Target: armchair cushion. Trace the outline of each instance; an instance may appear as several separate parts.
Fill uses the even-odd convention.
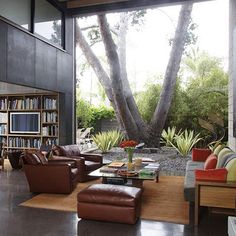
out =
[[[209,149],[203,149],[197,148],[193,148],[192,151],[192,159],[193,161],[197,161],[202,162],[200,161],[205,161],[210,154],[211,154],[211,150]]]
[[[228,172],[226,168],[219,168],[221,169],[217,169],[201,170],[195,170],[195,179],[198,181],[205,181],[222,182],[226,182]]]
[[[55,145],[52,150],[53,150],[53,153],[58,156],[79,156],[80,154],[80,150],[78,145],[65,145],[63,146]]]
[[[42,164],[39,157],[37,157],[39,156],[35,154],[37,153],[30,151],[25,151],[23,156],[22,157],[25,164],[34,165],[40,165]]]
[[[89,161],[85,161],[85,167],[86,171],[92,171],[101,167],[100,163],[96,162]]]

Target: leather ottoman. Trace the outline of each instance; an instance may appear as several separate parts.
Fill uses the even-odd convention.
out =
[[[77,205],[78,217],[84,219],[89,219],[94,220],[115,222],[131,224],[135,224],[136,220],[139,218],[141,209],[141,201],[142,191],[140,188],[124,186],[120,185],[102,184],[93,184],[85,189],[78,193],[77,198]]]

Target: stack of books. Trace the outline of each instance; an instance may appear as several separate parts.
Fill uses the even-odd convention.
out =
[[[119,170],[117,168],[113,168],[106,166],[100,168],[100,172],[107,173],[115,173]]]

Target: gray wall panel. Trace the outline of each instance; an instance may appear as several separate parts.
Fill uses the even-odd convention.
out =
[[[32,36],[25,33],[11,26],[8,27],[7,48],[7,81],[10,82],[19,83],[25,85],[31,85],[35,86],[35,40]]]
[[[6,81],[6,74],[7,56],[6,50],[7,48],[7,26],[1,22],[0,23],[0,81]]]
[[[38,87],[42,87],[53,88],[57,91],[57,64],[56,53],[57,49],[51,46],[46,44],[40,40],[36,40],[36,44],[35,63],[35,86]]]

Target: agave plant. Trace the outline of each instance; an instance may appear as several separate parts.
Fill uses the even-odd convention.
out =
[[[108,131],[107,134],[109,137],[112,143],[112,147],[116,147],[119,146],[119,145],[124,138],[123,132],[122,134],[120,131],[116,130],[110,130],[112,131]]]
[[[179,153],[180,154],[184,157],[186,157],[190,152],[193,147],[197,142],[201,140],[201,138],[199,138],[200,133],[199,133],[196,135],[194,135],[194,131],[190,130],[186,130],[179,134],[176,134],[174,138],[175,142],[176,143],[171,142],[171,144]]]
[[[163,130],[161,135],[162,139],[166,144],[166,146],[172,146],[172,145],[175,141],[176,127],[168,127],[166,132],[166,130]],[[178,132],[178,133],[179,134],[181,131]]]
[[[112,130],[113,131],[101,132],[93,136],[92,137],[92,138],[94,142],[100,150],[104,153],[110,150],[112,147],[117,146],[119,145],[123,138],[123,134],[120,131]]]

